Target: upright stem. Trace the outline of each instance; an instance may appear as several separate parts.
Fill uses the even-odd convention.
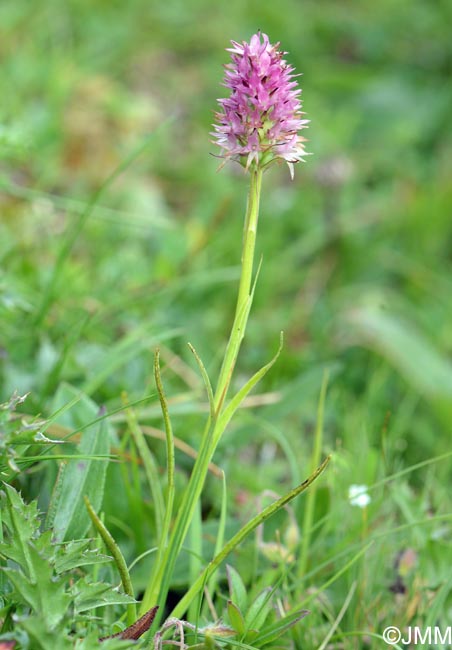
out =
[[[215,405],[218,412],[225,400],[239,351],[245,332],[250,306],[254,256],[258,220],[262,175],[262,169],[255,169],[250,172],[250,184],[244,228],[241,265],[241,274],[235,316],[221,369],[215,396]]]
[[[262,171],[257,169],[250,172],[250,185],[243,236],[241,274],[235,315],[220,374],[214,399],[215,413],[208,421],[201,442],[197,458],[179,508],[163,557],[144,594],[141,610],[144,611],[157,602],[163,606],[166,599],[174,570],[177,557],[184,542],[202,492],[210,462],[223,432],[220,417],[231,380],[233,371],[244,335],[252,298],[253,266],[262,176]],[[163,611],[162,607],[156,617],[156,623],[158,626]]]

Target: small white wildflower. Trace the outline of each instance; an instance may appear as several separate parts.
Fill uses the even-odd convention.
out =
[[[371,499],[367,491],[368,487],[365,485],[359,485],[353,484],[349,486],[348,495],[349,500],[351,505],[361,507],[359,508],[364,508],[370,504]]]

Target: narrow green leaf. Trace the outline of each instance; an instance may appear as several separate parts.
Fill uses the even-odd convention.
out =
[[[202,530],[201,505],[199,501],[195,510],[194,516],[191,522],[188,539],[190,551],[189,558],[189,582],[190,584],[194,582],[200,573],[202,568],[202,552],[203,548],[202,541]],[[189,610],[188,619],[198,626],[199,608],[200,603],[193,602]]]
[[[218,554],[223,546],[226,523],[227,507],[227,494],[226,477],[224,472],[222,472],[222,495],[220,515],[214,553],[214,557]],[[216,588],[218,574],[214,572],[207,585],[208,592],[210,593],[212,598]]]
[[[259,646],[263,646],[274,642],[288,630],[310,613],[308,610],[300,610],[277,621],[271,625],[261,630],[259,637]]]
[[[175,466],[175,452],[173,432],[168,407],[161,378],[159,358],[159,352],[157,349],[154,359],[154,375],[162,412],[165,427],[166,445],[167,479],[167,495],[164,519],[160,542],[161,546],[166,546],[173,513],[173,506],[175,494],[174,472]]]
[[[271,587],[266,587],[256,598],[250,606],[245,615],[246,628],[250,630],[254,629],[259,631],[271,610],[271,596],[273,591]]]
[[[232,417],[243,401],[258,382],[262,379],[275,363],[281,352],[283,344],[283,334],[281,331],[280,340],[280,344],[276,354],[270,361],[252,376],[230,401],[221,414],[218,421],[217,438],[219,438],[223,433]]]
[[[206,369],[202,361],[196,351],[194,347],[189,343],[188,344],[189,348],[193,354],[200,370],[202,378],[204,382],[208,399],[209,404],[210,416],[211,420],[215,420],[215,407],[214,396],[212,386]]]
[[[301,542],[300,558],[298,564],[298,576],[300,580],[304,578],[308,565],[308,558],[314,518],[314,511],[317,489],[317,485],[314,485],[307,495],[302,531],[303,535]],[[317,412],[317,419],[314,440],[314,447],[311,458],[311,471],[318,466],[321,456],[322,447],[324,412],[329,375],[328,371],[325,371],[323,377],[320,393]]]
[[[233,536],[218,555],[208,564],[198,579],[179,602],[170,615],[175,618],[181,618],[184,614],[192,601],[203,587],[206,582],[217,569],[228,555],[252,532],[260,525],[294,498],[307,489],[311,484],[324,470],[332,457],[328,456],[325,460],[308,479],[282,497],[272,503],[252,519]]]
[[[134,440],[144,467],[146,477],[154,504],[155,516],[155,521],[158,537],[160,538],[162,534],[165,509],[164,501],[161,483],[159,479],[157,464],[135,415],[135,413],[131,408],[127,408],[126,412],[127,416],[127,421]]]

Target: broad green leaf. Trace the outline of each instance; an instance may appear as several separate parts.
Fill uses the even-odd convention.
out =
[[[240,610],[236,604],[230,600],[229,600],[227,604],[227,609],[230,623],[233,629],[236,631],[238,635],[242,636],[246,630],[244,618]]]
[[[247,595],[245,586],[238,572],[231,565],[227,565],[226,570],[229,588],[229,591],[232,602],[236,604],[238,608],[242,611],[246,611],[247,605]]]
[[[105,419],[94,425],[84,429],[77,450],[85,459],[71,460],[67,462],[57,480],[53,502],[50,508],[53,514],[53,519],[48,520],[48,524],[53,526],[55,540],[60,541],[82,538],[88,531],[90,524],[90,520],[83,501],[84,497],[88,497],[95,511],[100,509],[102,502],[108,460],[98,459],[109,454],[110,450],[110,429]],[[57,421],[68,428],[78,429],[98,416],[99,409],[92,400],[82,394],[80,398],[70,411],[65,411]],[[55,409],[74,398],[78,390],[64,383],[59,389],[56,396],[54,405]]]

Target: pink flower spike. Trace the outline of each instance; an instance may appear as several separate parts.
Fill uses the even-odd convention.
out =
[[[274,161],[286,161],[293,179],[293,164],[302,161],[307,154],[304,148],[305,139],[298,132],[307,127],[309,120],[303,119],[302,105],[299,97],[301,91],[295,78],[300,75],[293,74],[294,70],[282,57],[287,53],[279,50],[279,43],[271,46],[268,36],[259,32],[252,36],[249,43],[231,41],[232,47],[227,49],[231,54],[231,62],[225,66],[225,76],[223,85],[232,91],[227,99],[219,99],[220,110],[214,114],[217,121],[211,134],[214,138],[213,142],[221,148],[220,156],[226,160],[236,160],[246,168],[265,168]]]

